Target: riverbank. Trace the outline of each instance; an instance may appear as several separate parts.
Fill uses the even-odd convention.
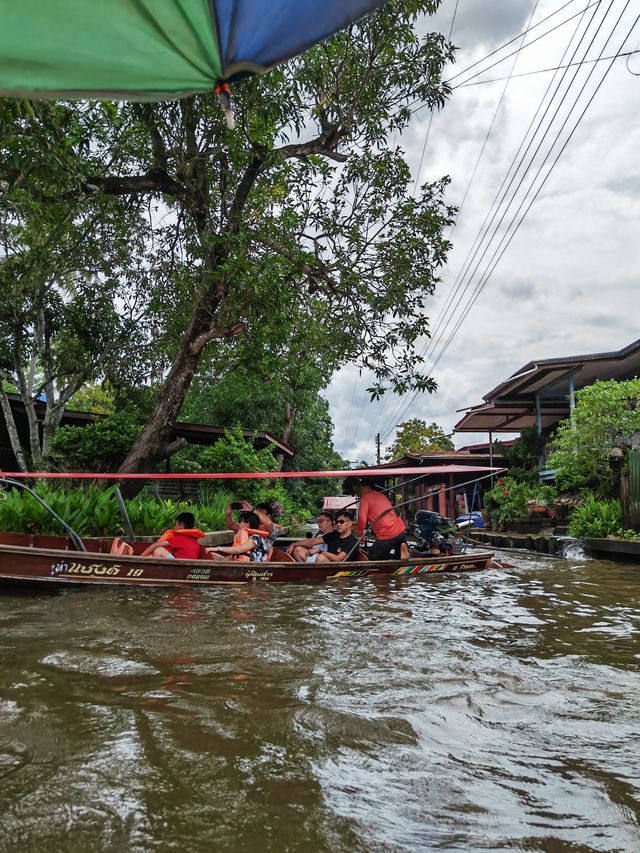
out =
[[[567,546],[578,542],[577,540],[565,535],[522,533],[506,531],[500,532],[485,530],[473,530],[472,540],[492,548],[519,549],[560,557],[564,556]],[[640,542],[615,538],[589,538],[579,542],[590,556],[600,556],[610,559],[636,562],[640,562]]]

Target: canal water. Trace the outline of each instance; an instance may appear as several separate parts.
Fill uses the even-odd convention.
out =
[[[356,851],[577,851],[640,851],[640,567],[593,561],[562,561],[524,555],[512,569],[429,579],[355,581],[319,586],[230,586],[192,591],[115,589],[73,590],[55,594],[0,593],[0,851]]]

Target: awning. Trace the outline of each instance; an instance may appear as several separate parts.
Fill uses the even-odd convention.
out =
[[[570,396],[571,386],[576,391],[602,380],[624,380],[640,375],[640,339],[617,351],[539,360],[527,364],[484,396],[484,403],[461,411],[467,412],[454,427],[454,432],[504,432],[511,433],[538,426],[538,411],[542,430],[552,429],[561,420],[568,418],[570,414]]]

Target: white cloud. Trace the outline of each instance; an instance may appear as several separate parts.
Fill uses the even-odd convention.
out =
[[[434,396],[419,395],[404,412],[406,402],[390,398],[374,405],[367,402],[364,390],[368,383],[349,367],[345,379],[338,375],[328,390],[338,449],[351,459],[374,456],[376,432],[386,433],[398,420],[416,417],[437,421],[448,432],[461,416],[455,410],[482,402],[482,396],[530,360],[618,349],[639,337],[636,318],[640,309],[640,242],[637,237],[640,214],[640,124],[634,120],[640,112],[640,84],[620,58],[613,67],[521,227],[433,372],[440,389]],[[429,311],[433,328],[550,80],[551,73],[511,79],[452,238],[454,246],[440,286]],[[433,116],[420,182],[451,174],[448,202],[460,205],[505,84],[500,82],[456,89],[442,112]],[[535,0],[460,0],[452,40],[461,47],[453,75],[525,29]],[[560,60],[578,18],[521,53],[514,73],[555,66]],[[401,142],[416,174],[430,117],[425,109],[416,114],[414,124]],[[448,0],[428,27],[448,34],[455,3]],[[607,19],[588,56],[597,56],[621,9],[615,9]],[[614,53],[638,11],[626,15],[604,55]],[[533,32],[537,36],[584,7],[576,2]],[[561,8],[560,0],[538,2],[533,23]],[[600,62],[585,90],[582,106],[609,63]],[[437,356],[458,315],[450,312],[441,320],[446,331],[434,352]],[[507,76],[513,59],[489,71],[487,77]],[[571,93],[577,93],[592,66],[584,66]],[[458,447],[478,437],[464,434],[454,437]],[[624,49],[636,49],[637,32]],[[394,440],[392,431],[383,444]]]

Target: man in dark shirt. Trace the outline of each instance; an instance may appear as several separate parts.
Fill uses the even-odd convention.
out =
[[[358,540],[351,530],[354,520],[354,514],[348,510],[342,510],[337,513],[334,524],[337,529],[323,537],[327,545],[327,551],[318,554],[316,563],[333,562],[341,562],[355,557],[358,549]]]
[[[296,541],[289,546],[288,551],[294,558],[297,562],[315,562],[319,553],[328,550],[327,538],[338,540],[337,534],[333,530],[334,520],[332,514],[327,511],[323,511],[318,516],[317,521],[319,529],[319,536]]]

